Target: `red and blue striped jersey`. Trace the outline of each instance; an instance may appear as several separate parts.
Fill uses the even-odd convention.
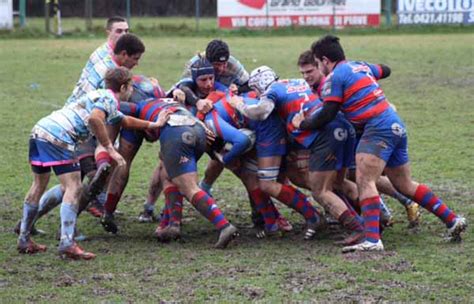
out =
[[[377,80],[382,77],[382,68],[378,65],[355,61],[343,61],[338,63],[331,73],[327,77],[322,90],[322,98],[324,102],[336,102],[342,104],[341,110],[349,121],[356,125],[363,125],[370,119],[379,115],[389,108],[389,104]]]
[[[271,100],[275,103],[275,108],[280,117],[285,123],[288,134],[299,143],[306,147],[309,147],[319,133],[312,130],[302,130],[294,128],[292,121],[293,117],[302,110],[305,112],[314,110],[313,108],[318,106],[319,102],[317,96],[313,93],[311,88],[304,79],[291,79],[287,80],[282,80],[272,83],[262,96],[262,98],[267,98]]]

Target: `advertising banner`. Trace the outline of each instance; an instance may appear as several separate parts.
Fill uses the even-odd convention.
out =
[[[13,27],[13,4],[12,0],[0,0],[0,29],[12,29]]]
[[[249,28],[301,26],[335,27],[351,27],[355,26],[360,27],[379,26],[380,22],[381,1],[373,0],[218,0],[217,4],[218,22],[220,28],[238,28],[242,27]]]
[[[398,0],[398,7],[397,11],[399,24],[461,24],[474,24],[474,0]]]

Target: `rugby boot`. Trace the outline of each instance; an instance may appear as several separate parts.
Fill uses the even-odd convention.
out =
[[[257,229],[256,236],[259,239],[277,237],[282,237],[283,235],[282,231],[279,225],[278,224],[274,224],[272,228],[271,226],[271,229],[263,228]]]
[[[138,221],[141,223],[148,223],[155,222],[156,220],[155,215],[154,217],[154,212],[150,210],[144,210],[139,214],[138,219]]]
[[[289,232],[293,230],[293,226],[291,224],[287,219],[280,215],[276,220],[276,222],[280,230],[285,232]]]
[[[457,242],[461,241],[461,233],[465,231],[467,227],[467,222],[465,218],[463,217],[456,217],[455,222],[452,227],[448,228],[447,234],[448,233],[447,239],[448,241]]]
[[[45,252],[47,250],[47,246],[39,244],[36,244],[33,240],[29,239],[25,241],[23,240],[18,240],[17,248],[19,252],[19,253],[28,254],[33,254],[41,252]]]
[[[105,213],[101,219],[100,223],[101,223],[105,231],[115,234],[118,232],[118,228],[114,220],[114,215],[112,214]]]
[[[413,202],[404,208],[406,208],[407,217],[409,224],[408,223],[408,228],[414,228],[419,226],[419,225],[421,214],[419,210],[419,206],[417,203]]]
[[[361,242],[365,239],[365,232],[363,231],[355,231],[350,234],[350,235],[343,239],[344,240],[333,242],[337,245],[349,246],[360,243]]]
[[[157,229],[156,228],[155,235],[160,242],[168,242],[173,240],[177,240],[181,238],[181,234],[180,227],[177,225],[169,225],[161,229],[160,225]]]
[[[66,248],[60,248],[59,251],[60,256],[64,258],[68,258],[76,260],[80,260],[81,259],[86,260],[90,260],[95,259],[96,255],[90,252],[85,251],[79,246],[74,242],[72,245]]]
[[[230,223],[229,225],[221,230],[219,236],[218,241],[216,242],[214,247],[218,249],[225,249],[228,245],[238,234],[238,229]]]
[[[364,241],[358,244],[350,246],[343,247],[342,252],[345,253],[353,252],[358,251],[384,251],[384,247],[382,241],[380,240],[379,239],[377,243],[373,243],[368,241]]]

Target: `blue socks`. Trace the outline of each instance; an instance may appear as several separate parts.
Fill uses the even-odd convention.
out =
[[[38,206],[25,201],[23,207],[23,216],[21,222],[19,239],[23,241],[27,241],[29,237],[32,225],[33,225],[35,219],[38,212]]]
[[[71,246],[74,242],[74,234],[76,222],[77,214],[77,209],[72,205],[68,203],[64,202],[61,205],[60,215],[61,217],[61,233],[60,244],[59,246],[60,250]]]

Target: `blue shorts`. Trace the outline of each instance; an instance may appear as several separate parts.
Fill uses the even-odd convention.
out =
[[[121,128],[120,133],[121,138],[125,139],[128,143],[132,144],[138,148],[140,147],[143,141],[144,137],[144,133],[145,132],[141,131],[126,129],[122,129]]]
[[[286,154],[287,150],[286,131],[284,126],[279,117],[272,113],[266,120],[257,122],[252,126],[256,134],[256,145],[257,157],[263,157],[282,156]]]
[[[385,161],[387,167],[395,167],[403,165],[409,161],[406,128],[403,122],[398,115],[393,109],[390,108],[380,115],[372,119],[365,125],[363,133],[357,147],[356,153],[364,153],[371,154]]]
[[[169,177],[172,179],[186,173],[197,172],[197,162],[204,152],[206,148],[206,137],[204,129],[201,125],[196,124],[192,126],[176,126],[174,127],[167,125],[161,130],[160,143],[160,155]]]
[[[91,137],[86,141],[79,144],[76,148],[76,155],[79,160],[89,157],[94,157],[96,148],[97,146],[97,141],[95,137]]]
[[[321,130],[316,138],[310,146],[309,172],[332,171],[338,171],[344,168],[348,168],[351,164],[354,158],[355,140],[355,130],[349,122],[340,116],[338,116]]]
[[[29,160],[33,172],[39,174],[47,173],[50,172],[52,167],[56,175],[58,175],[71,172],[80,171],[79,161],[75,157],[75,153],[64,148],[53,144],[44,140],[36,138],[31,138],[29,141]]]

